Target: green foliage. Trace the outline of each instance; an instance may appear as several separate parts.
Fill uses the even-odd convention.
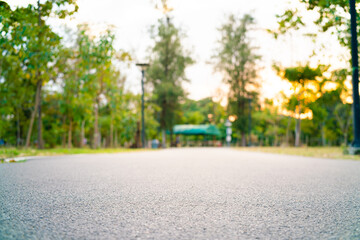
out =
[[[278,35],[283,35],[291,30],[299,30],[301,26],[305,26],[305,24],[302,20],[301,16],[299,16],[299,12],[297,9],[293,10],[291,9],[287,9],[284,13],[280,15],[275,15],[278,20],[278,30],[268,30],[269,33],[273,34],[275,39],[276,39],[280,36]]]
[[[197,111],[193,112],[191,112],[187,113],[187,117],[185,121],[189,124],[196,124],[194,125],[200,124],[204,122],[205,118],[202,114],[201,112]]]
[[[198,101],[187,99],[185,101],[182,105],[182,110],[183,114],[182,119],[182,124],[218,124],[222,122],[226,119],[226,112],[224,107],[220,105],[220,103],[214,101],[210,98],[205,98]]]
[[[293,83],[301,84],[303,86],[309,81],[315,81],[317,77],[321,77],[324,70],[321,65],[316,68],[312,68],[308,65],[304,65],[306,66],[300,66],[287,68],[285,69],[284,78]]]
[[[134,146],[141,118],[141,96],[127,91],[125,87],[126,77],[118,68],[119,64],[132,59],[127,51],[114,48],[115,36],[110,28],[95,36],[90,35],[91,27],[81,24],[75,32],[67,31],[75,40],[64,40],[47,23],[49,18],[64,18],[76,12],[78,7],[75,0],[46,0],[40,4],[12,9],[4,2],[0,0],[0,44],[1,48],[0,65],[0,145],[5,141],[7,146],[24,146],[27,133],[32,127],[38,108],[43,107],[41,120],[46,149],[61,146],[76,149],[72,150],[58,149],[46,152],[3,148],[0,152],[3,156],[97,152],[86,148],[108,147],[110,152],[115,152],[112,148]],[[314,68],[304,64],[288,68],[275,67],[279,75],[291,83],[294,94],[285,98],[284,106],[278,106],[268,99],[260,104],[258,98],[257,66],[260,58],[252,44],[250,34],[254,26],[254,20],[249,14],[239,18],[231,14],[227,21],[220,28],[221,37],[214,57],[217,71],[223,73],[224,81],[230,88],[227,109],[208,97],[197,101],[187,98],[182,85],[187,80],[185,74],[186,67],[193,63],[189,53],[181,46],[184,35],[169,19],[160,20],[158,24],[152,27],[151,34],[154,41],[149,58],[151,65],[146,74],[148,85],[152,91],[145,94],[146,139],[161,139],[160,130],[172,133],[173,124],[216,124],[222,133],[221,140],[225,140],[225,128],[224,121],[230,115],[236,115],[236,120],[233,124],[233,138],[238,141],[247,137],[253,145],[272,146],[294,144],[297,136],[308,146],[348,144],[352,138],[351,105],[344,102],[351,93],[345,86],[349,71],[345,69],[334,70],[328,79],[322,75],[329,67],[320,65]],[[315,23],[325,31],[331,31],[337,34],[343,44],[347,45],[348,1],[321,1],[301,0],[309,10],[319,11],[319,18]],[[300,11],[291,9],[278,16],[279,29],[273,33],[277,36],[305,26]],[[299,130],[299,114],[312,111],[312,118],[301,120],[301,134]],[[40,132],[31,136],[31,143],[35,147],[35,140]],[[36,105],[36,96],[41,96],[41,104]],[[253,128],[249,129],[250,115]],[[328,83],[333,85],[332,89],[327,88]]]
[[[251,99],[253,103],[256,103],[258,92],[258,84],[256,80],[257,76],[257,63],[260,58],[255,52],[257,48],[251,45],[251,38],[249,37],[249,33],[254,25],[254,18],[246,13],[242,18],[238,18],[233,15],[229,15],[227,22],[220,27],[221,38],[218,43],[218,48],[214,57],[217,62],[216,69],[224,74],[224,81],[230,86],[229,97],[228,113],[236,115],[238,119],[233,123],[236,129],[243,134],[247,131],[248,125],[248,114],[250,110],[248,103]]]
[[[333,72],[330,79],[325,79],[321,82],[317,82],[319,91],[311,93],[318,96],[314,99],[306,97],[306,103],[313,113],[313,117],[312,121],[316,126],[316,132],[322,134],[320,138],[323,145],[328,144],[338,144],[341,137],[346,145],[350,134],[351,123],[351,117],[343,111],[344,117],[342,118],[338,116],[341,109],[348,109],[347,105],[343,103],[341,98],[346,98],[349,94],[344,83],[350,74],[348,70],[344,69],[340,69]],[[313,23],[319,27],[319,32],[328,32],[337,36],[340,44],[350,49],[350,27],[349,0],[299,0],[308,11],[316,14],[317,18]],[[281,34],[285,34],[305,26],[304,18],[298,9],[286,9],[282,14],[277,15],[278,23],[278,29],[274,31],[270,31],[276,38]],[[291,69],[292,71],[288,72],[284,78],[291,79],[299,79],[296,69]],[[336,90],[327,92],[324,87],[328,82],[332,82],[337,84]],[[313,76],[303,77],[310,80]],[[337,105],[338,107],[337,111],[334,110]],[[356,22],[360,23],[359,17]],[[293,102],[289,100],[289,105]],[[320,71],[324,72],[321,68]],[[357,12],[359,16],[359,10]]]
[[[293,107],[300,105],[300,104],[306,106],[309,101],[313,101],[315,94],[314,90],[309,87],[312,85],[316,85],[322,79],[323,73],[327,68],[321,65],[320,65],[315,68],[310,67],[308,64],[304,66],[300,65],[295,67],[283,68],[279,67],[275,67],[279,76],[288,81],[292,84],[294,94],[288,99],[288,103],[287,110],[296,109]]]
[[[307,10],[317,14],[317,18],[314,22],[319,28],[320,32],[329,32],[336,35],[341,45],[349,47],[350,49],[350,25],[349,16],[350,18],[349,9],[349,0],[298,0],[304,5]],[[297,30],[301,27],[306,25],[303,21],[303,16],[300,15],[298,10],[287,9],[283,14],[277,15],[279,29],[276,31],[274,31],[276,38],[278,34],[283,34],[292,30]],[[358,24],[360,23],[359,17],[357,20]],[[359,16],[359,10],[357,10],[358,14]],[[358,4],[360,1],[356,1]]]
[[[88,26],[80,26],[77,33],[68,33],[77,36],[71,47],[64,47],[61,43],[61,38],[46,24],[45,19],[51,15],[63,18],[74,13],[77,9],[76,1],[47,1],[36,7],[32,5],[17,8],[13,11],[4,4],[0,6],[1,33],[0,44],[3,50],[0,59],[1,78],[0,83],[1,102],[0,109],[1,124],[0,129],[0,139],[4,139],[8,145],[23,145],[31,113],[37,110],[34,105],[34,97],[37,83],[41,81],[44,86],[51,84],[52,87],[44,88],[42,106],[43,125],[46,147],[52,147],[62,144],[70,147],[74,145],[81,146],[85,137],[94,134],[99,122],[95,123],[94,111],[105,112],[106,116],[101,119],[102,128],[96,132],[103,134],[107,146],[113,146],[115,141],[124,144],[132,138],[131,132],[135,132],[135,114],[128,114],[133,111],[128,106],[132,100],[124,90],[124,78],[115,67],[116,62],[130,59],[129,54],[123,51],[115,51],[113,46],[114,35],[111,31],[107,31],[96,38],[92,38],[87,34]],[[126,134],[119,133],[124,129],[128,130]],[[103,130],[111,128],[111,133]]]
[[[257,136],[257,145],[262,146],[279,146],[281,143],[286,141],[285,139],[286,133],[286,129],[288,122],[288,117],[282,115],[278,113],[278,108],[273,105],[272,101],[265,99],[265,104],[262,110],[257,111],[253,113],[253,125],[254,125],[252,133]]]
[[[342,133],[343,137],[343,144],[347,147],[349,132],[352,121],[352,112],[351,105],[349,104],[345,104],[339,103],[335,106],[334,113],[335,117],[339,126],[340,134]]]
[[[193,63],[193,61],[187,52],[183,48],[181,41],[184,36],[179,29],[174,26],[169,20],[160,19],[157,26],[153,26],[151,32],[155,45],[153,46],[150,58],[150,66],[147,72],[148,82],[153,86],[153,100],[159,108],[159,116],[160,128],[163,130],[168,130],[172,132],[173,126],[180,120],[181,110],[180,102],[184,99],[185,95],[182,85],[183,82],[186,81],[185,72],[186,67]]]
[[[20,133],[26,131],[24,124],[20,124],[23,118],[28,118],[26,111],[35,111],[36,106],[33,100],[37,83],[40,81],[44,83],[50,80],[53,75],[53,67],[47,63],[53,62],[56,54],[56,49],[60,42],[60,37],[56,34],[50,28],[39,15],[42,6],[36,7],[32,5],[25,7],[19,7],[13,10],[3,4],[0,8],[1,33],[0,44],[2,50],[2,54],[0,58],[0,74],[3,80],[0,84],[0,90],[5,99],[4,107],[7,105],[9,109],[3,113],[2,118],[9,118],[12,113],[16,115],[17,133],[16,144],[20,144]],[[45,11],[43,16],[47,16]]]

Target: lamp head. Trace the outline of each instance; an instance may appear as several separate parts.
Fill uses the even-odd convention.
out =
[[[149,66],[149,64],[147,63],[136,63],[136,67],[137,66],[141,68],[141,70],[145,71]]]

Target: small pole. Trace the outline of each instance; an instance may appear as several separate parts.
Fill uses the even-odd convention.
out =
[[[360,148],[360,110],[359,87],[358,88],[359,81],[358,58],[358,52],[357,29],[357,24],[356,19],[357,17],[355,5],[355,0],[349,0],[350,5],[351,25],[351,42],[352,64],[352,74],[353,96],[353,114],[354,136],[354,140],[351,146],[355,148]]]
[[[150,65],[147,63],[138,63],[135,65],[141,68],[142,77],[141,80],[141,88],[142,92],[141,99],[141,134],[142,148],[146,148],[146,141],[145,130],[145,126],[144,105],[144,84],[145,72],[146,68]]]
[[[141,112],[142,128],[141,136],[142,142],[142,148],[144,148],[146,147],[145,132],[145,126],[144,109],[144,83],[145,71],[146,70],[142,69],[142,75],[141,86],[142,90],[141,103]]]

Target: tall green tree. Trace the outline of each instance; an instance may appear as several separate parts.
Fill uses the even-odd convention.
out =
[[[295,105],[294,113],[297,112],[295,115],[297,120],[295,131],[295,146],[298,147],[301,145],[301,115],[308,106],[309,102],[313,101],[314,95],[314,90],[311,89],[311,84],[315,84],[319,77],[320,79],[324,71],[324,66],[319,65],[317,68],[312,68],[308,65],[303,66],[299,65],[300,66],[281,69],[282,68],[277,68],[279,76],[289,81],[292,85],[294,93],[290,99],[289,104],[291,105]]]
[[[88,34],[89,29],[87,25],[80,25],[77,40],[78,58],[80,60],[79,65],[81,69],[81,75],[82,87],[92,100],[92,104],[93,118],[93,135],[92,148],[99,148],[101,143],[101,138],[99,126],[99,113],[104,97],[106,100],[106,92],[110,92],[107,87],[117,76],[113,67],[113,63],[116,56],[116,51],[114,47],[114,43],[115,37],[111,30],[109,30],[97,37],[90,37]]]
[[[57,17],[62,18],[71,14],[78,9],[74,0],[40,0],[37,5],[30,5],[12,10],[6,3],[0,2],[1,39],[2,54],[0,58],[0,138],[5,140],[9,145],[20,144],[27,130],[27,146],[33,141],[32,132],[37,113],[41,112],[37,137],[41,138],[43,129],[46,146],[52,147],[61,144],[69,146],[83,146],[85,136],[93,136],[92,147],[99,147],[101,142],[110,147],[118,146],[118,143],[130,145],[136,128],[138,97],[124,90],[124,84],[125,78],[118,69],[118,62],[130,59],[129,54],[123,51],[116,51],[114,47],[114,35],[111,31],[107,31],[97,36],[90,36],[86,26],[79,26],[78,31],[65,41],[59,35],[55,34],[47,22],[48,17]],[[150,136],[154,135],[154,131],[149,131]],[[38,141],[40,148],[43,141]],[[153,116],[153,108],[149,112]],[[42,117],[44,121],[44,126],[42,126]],[[45,109],[40,109],[42,104]]]
[[[83,146],[85,135],[85,124],[89,121],[92,110],[91,106],[92,104],[92,97],[90,92],[87,87],[85,73],[84,65],[81,64],[82,60],[79,49],[78,41],[76,41],[73,46],[66,48],[67,47],[60,48],[56,61],[56,71],[58,75],[57,81],[59,86],[61,87],[61,95],[59,100],[60,106],[60,110],[63,116],[62,119],[62,129],[63,141],[62,145],[65,145],[65,139],[67,138],[67,145],[69,148],[73,146],[73,131],[80,125],[80,137],[77,141],[80,147]]]
[[[180,115],[181,109],[180,101],[184,99],[185,93],[182,84],[186,81],[185,72],[186,67],[193,63],[193,61],[189,54],[184,48],[181,42],[185,35],[168,19],[160,19],[157,26],[153,26],[151,32],[151,37],[155,43],[152,49],[152,53],[150,57],[150,66],[147,71],[148,81],[153,87],[153,92],[154,102],[159,106],[160,110],[159,117],[160,127],[162,131],[162,144],[164,148],[166,144],[166,130],[170,131],[171,135],[170,140],[172,142],[172,137],[173,127]]]
[[[22,70],[17,80],[22,79],[21,75],[25,76],[31,84],[35,85],[36,92],[25,145],[28,147],[30,144],[30,139],[35,118],[36,112],[38,113],[38,147],[43,149],[42,130],[42,122],[41,105],[42,87],[50,78],[52,69],[51,64],[54,60],[56,53],[56,49],[60,42],[60,37],[54,33],[45,20],[49,17],[55,17],[63,18],[77,11],[77,6],[75,0],[49,0],[42,3],[38,0],[37,6],[30,4],[25,7],[17,7],[14,11],[2,3],[0,7],[1,14],[1,24],[3,35],[1,42],[2,47],[5,51],[2,56],[3,60],[1,62],[7,62],[10,58],[14,58],[20,65]],[[7,82],[11,80],[3,76]]]
[[[339,43],[350,50],[351,46],[350,21],[350,9],[348,0],[325,0],[299,0],[299,1],[309,13],[313,13],[316,18],[312,24],[318,27],[317,31],[310,35],[315,36],[319,33],[330,33],[337,36]],[[326,139],[326,134],[335,130],[333,125],[328,128],[330,122],[336,122],[335,118],[341,120],[335,115],[333,107],[339,103],[338,111],[344,113],[346,117],[346,124],[338,121],[339,127],[337,128],[348,129],[347,114],[345,114],[347,108],[339,99],[338,102],[331,106],[327,106],[328,102],[321,97],[310,105],[315,116],[314,117],[313,121],[320,121],[322,126],[322,143],[325,144]],[[289,8],[277,16],[278,22],[278,29],[272,32],[276,38],[280,34],[285,34],[289,32],[303,28],[306,28],[309,23],[305,21],[306,17],[300,9]],[[334,91],[324,94],[327,99],[330,95],[335,96],[339,96],[339,94],[348,94],[345,86],[343,83],[346,78],[351,75],[352,72],[344,69],[335,71],[332,78],[339,78],[336,82],[339,84],[338,88]],[[359,16],[360,9],[356,8],[357,14]],[[357,23],[360,24],[360,19],[357,17]],[[358,27],[357,31],[360,35],[360,30]],[[357,5],[360,1],[356,0]],[[341,77],[341,82],[338,81]]]
[[[0,18],[2,35],[0,38],[0,44],[2,51],[0,58],[0,96],[1,94],[0,107],[1,120],[0,131],[0,138],[4,136],[4,134],[10,135],[14,134],[11,127],[15,119],[16,123],[16,145],[19,146],[20,144],[21,135],[23,135],[24,126],[24,110],[30,107],[27,99],[31,98],[34,91],[32,84],[31,66],[29,56],[25,43],[27,37],[32,36],[30,31],[26,31],[26,23],[22,18],[22,15],[26,16],[34,12],[27,9],[20,9],[13,11],[11,9],[5,2],[0,2]],[[21,27],[18,21],[21,21]],[[14,135],[9,138],[15,137]]]
[[[54,56],[56,53],[56,48],[60,43],[59,38],[45,22],[46,18],[56,16],[62,19],[69,15],[71,15],[77,11],[78,7],[75,0],[48,0],[43,3],[39,0],[38,0],[37,4],[38,26],[34,29],[37,29],[36,37],[37,43],[35,49],[37,57],[35,65],[36,67],[36,92],[34,110],[30,121],[30,125],[26,145],[28,147],[31,133],[32,124],[34,117],[34,112],[38,111],[38,138],[37,142],[40,149],[44,147],[42,132],[42,86],[48,80],[46,76],[48,75],[48,65],[54,60]],[[57,41],[54,40],[57,36]]]
[[[258,95],[258,90],[259,86],[257,80],[257,64],[261,57],[256,52],[256,48],[251,41],[250,33],[255,24],[254,18],[251,15],[247,14],[240,18],[232,14],[228,18],[227,22],[220,27],[221,38],[218,43],[219,46],[216,50],[216,54],[213,58],[217,60],[216,69],[224,74],[224,82],[229,85],[228,108],[228,114],[234,114],[238,117],[234,123],[235,127],[242,137],[242,145],[246,146],[246,133],[248,132],[249,122],[248,114],[250,114],[249,102],[251,99],[253,103],[255,103]]]

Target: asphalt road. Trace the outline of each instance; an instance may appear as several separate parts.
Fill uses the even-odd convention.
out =
[[[360,239],[360,162],[345,160],[332,160],[246,152],[221,148],[203,148],[201,149],[174,149],[146,152],[92,155],[77,155],[36,159],[24,163],[0,164],[0,239],[340,239]]]

